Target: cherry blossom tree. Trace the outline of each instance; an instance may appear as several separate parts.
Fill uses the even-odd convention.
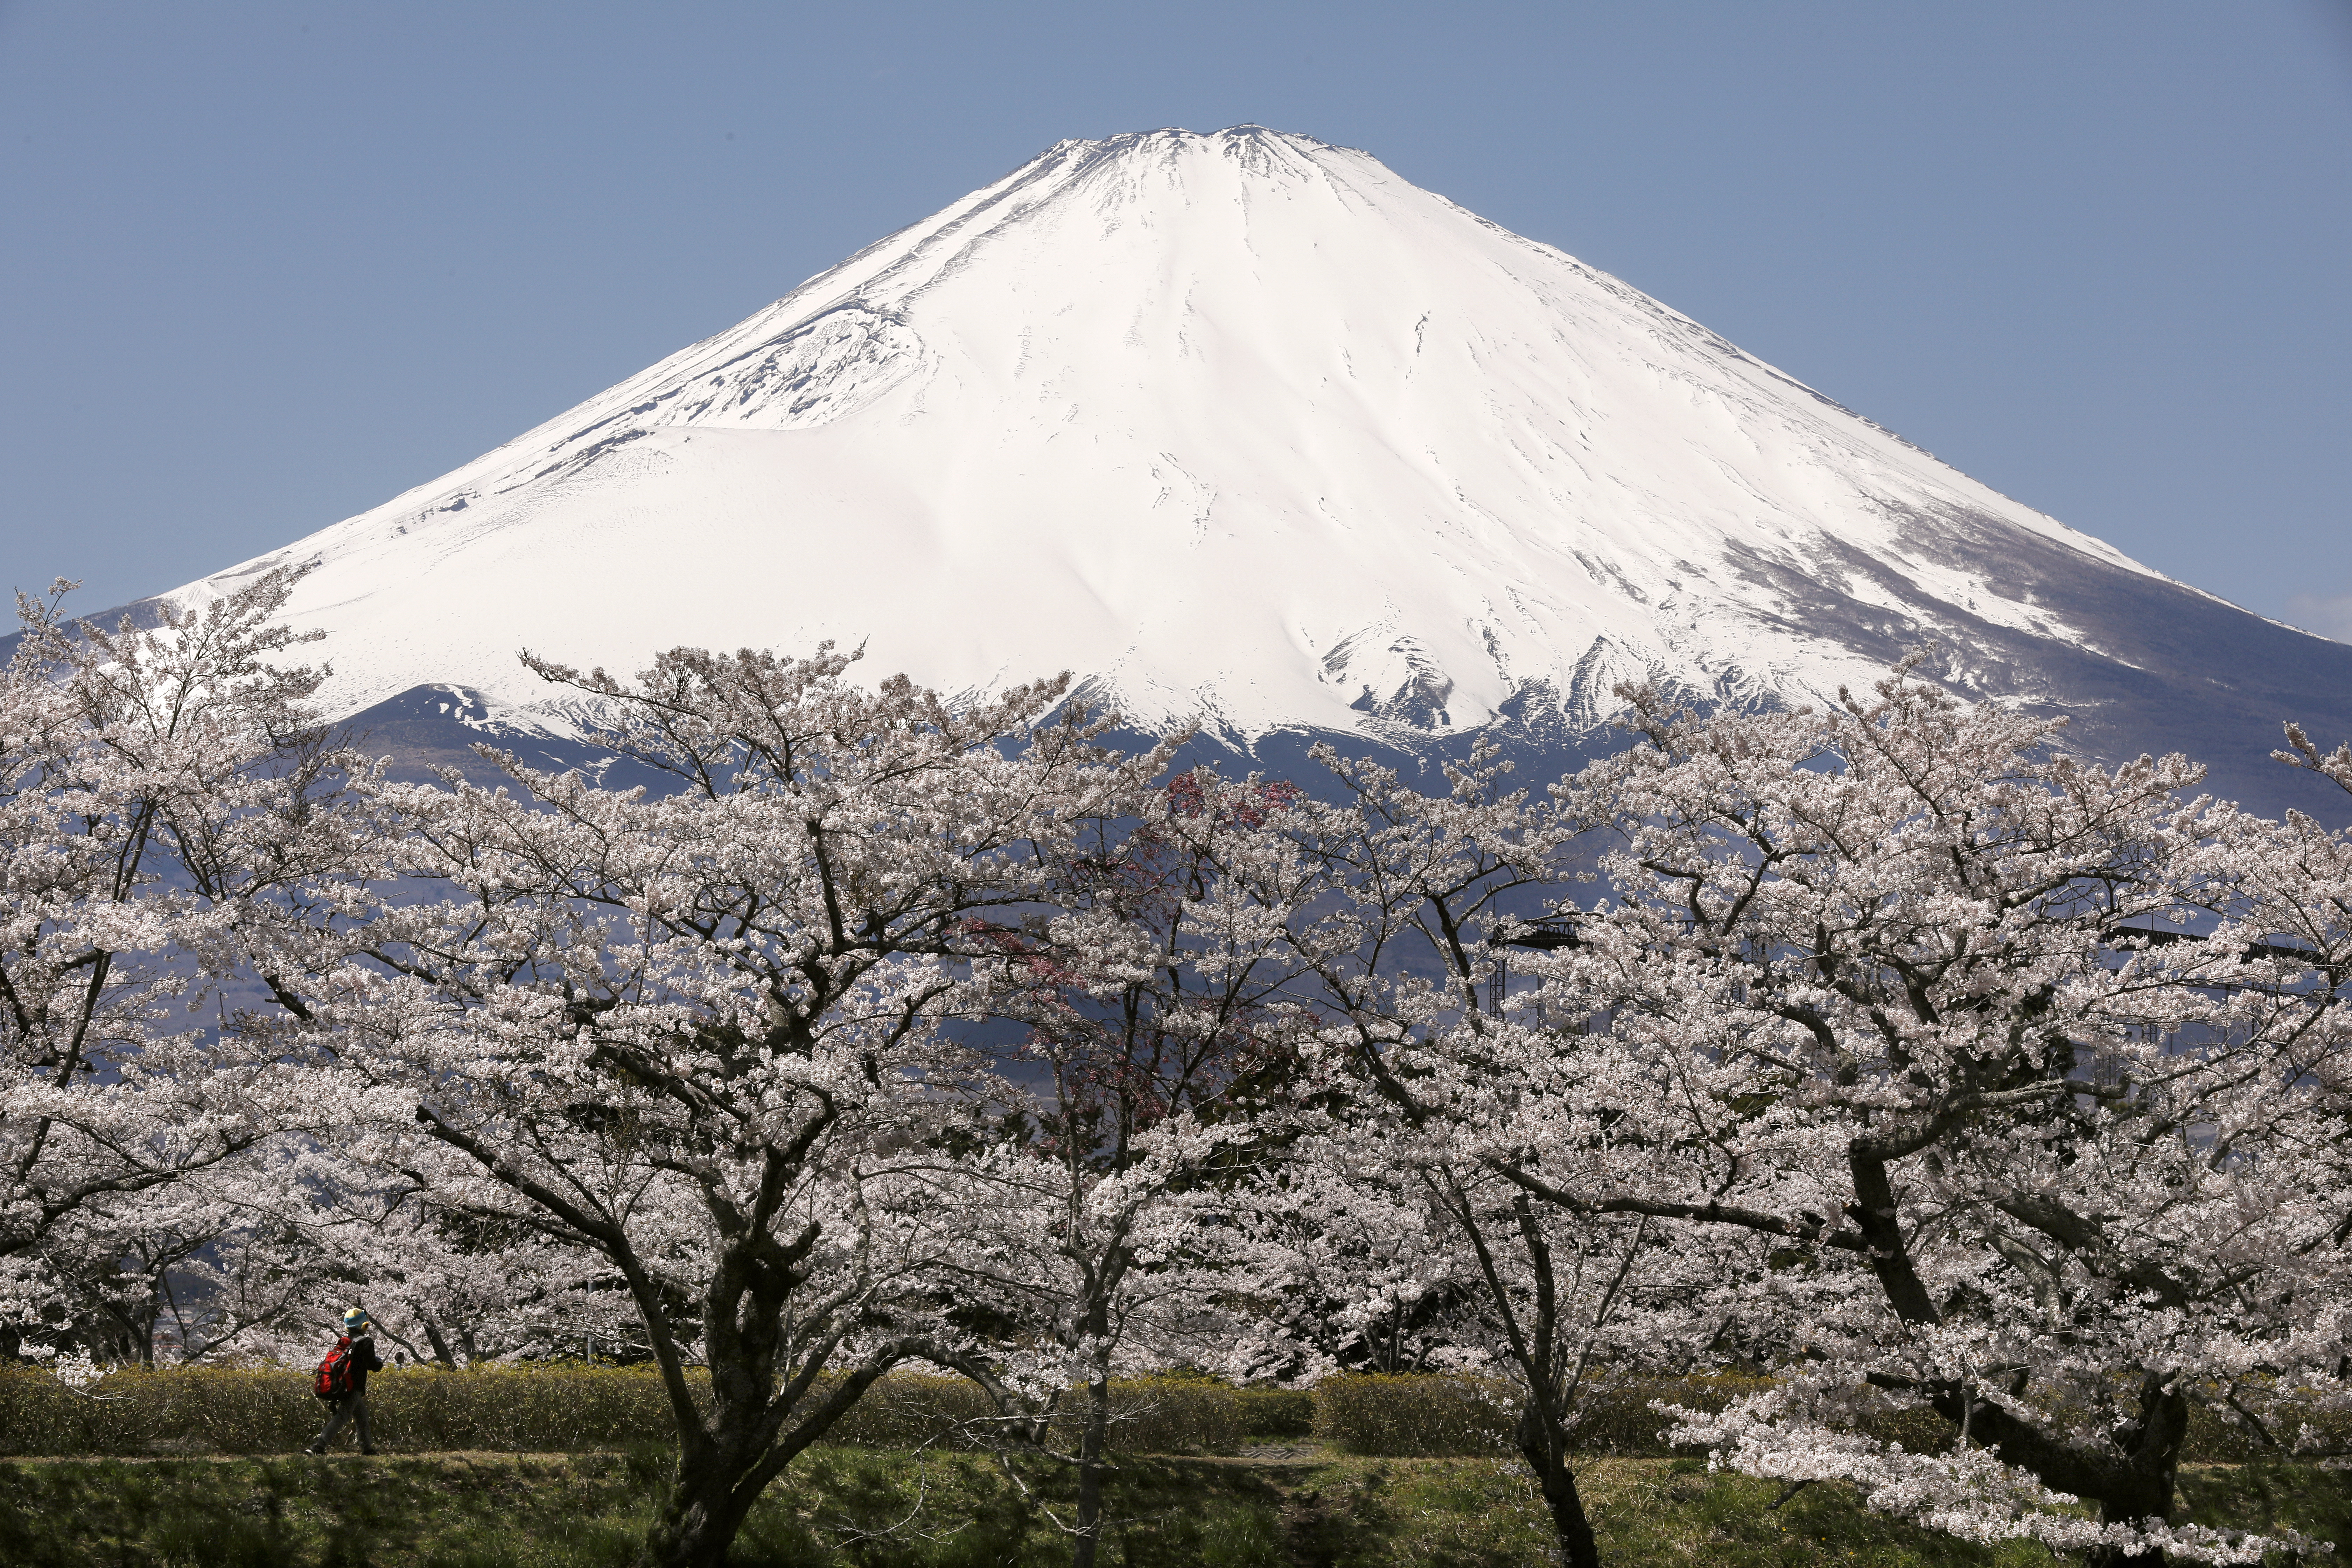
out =
[[[417,1362],[455,1370],[504,1361],[560,1358],[623,1362],[650,1359],[637,1306],[606,1257],[595,1250],[561,1242],[539,1229],[443,1204],[408,1181],[373,1182],[353,1177],[318,1189],[307,1213],[307,1229],[317,1252],[334,1260],[333,1284],[312,1292],[309,1323],[328,1322],[353,1300],[365,1302],[382,1336]],[[673,1325],[691,1325],[692,1302],[676,1292],[668,1306]]]
[[[1319,1144],[1311,1134],[1291,1140],[1283,1161],[1266,1167],[1234,1212],[1254,1272],[1254,1369],[1286,1383],[1308,1385],[1340,1373],[1407,1374],[1489,1369],[1489,1358],[1476,1348],[1492,1334],[1462,1327],[1475,1310],[1466,1302],[1480,1288],[1448,1236],[1446,1217],[1400,1188],[1409,1175],[1386,1163],[1356,1161],[1353,1149]]]
[[[1601,863],[1608,895],[1541,965],[1554,1008],[1595,1021],[1574,1050],[1526,1052],[1479,1114],[1488,1168],[1565,1212],[1742,1230],[1777,1244],[1779,1267],[1817,1276],[1832,1306],[1795,1324],[1780,1385],[1715,1415],[1682,1411],[1682,1436],[1758,1474],[1855,1481],[1874,1504],[1975,1540],[2028,1536],[2117,1562],[2254,1562],[2270,1543],[2169,1522],[2189,1402],[2228,1398],[2254,1372],[2343,1353],[2341,1319],[2314,1334],[2307,1279],[2341,1265],[2341,1185],[2311,1186],[2313,1152],[2341,1139],[2314,1083],[2342,1047],[2326,1030],[2282,1038],[2280,1014],[2309,1010],[2244,873],[2264,826],[2186,792],[2200,775],[2179,756],[2101,770],[2053,752],[2055,727],[1990,704],[1969,708],[1899,671],[1866,704],[1701,721],[1633,691],[1641,744],[1564,785],[1560,809],[1618,837]],[[1952,1425],[1951,1450],[1916,1454],[1855,1433],[1857,1414],[1885,1405],[1932,1408]],[[2059,1511],[2074,1497],[2097,1504],[2096,1521]]]
[[[2303,1239],[2273,1262],[2294,1280],[2292,1353],[2264,1358],[2254,1370],[2273,1386],[2296,1386],[2305,1417],[2327,1410],[2340,1418],[2352,1411],[2352,1361],[2341,1345],[2352,1327],[2352,1276],[2344,1268],[2344,1248],[2352,1239],[2352,1063],[2344,1047],[2352,1026],[2352,827],[2329,828],[2305,814],[2291,811],[2280,824],[2250,823],[2231,847],[2253,904],[2245,926],[2273,935],[2256,955],[2271,959],[2276,975],[2263,994],[2267,1010],[2259,1026],[2318,1116],[2301,1116],[2278,1131],[2293,1138],[2302,1190],[2294,1197],[2305,1226]],[[2323,755],[2298,726],[2289,724],[2279,761],[2323,774],[2352,796],[2352,743]],[[2264,1439],[2292,1447],[2304,1435],[2278,1424],[2251,1423]]]
[[[2026,1535],[2118,1561],[2252,1561],[2273,1543],[2170,1523],[2173,1476],[2192,1400],[2260,1426],[2248,1398],[2343,1357],[2340,1065],[2337,843],[2303,824],[2297,858],[2273,826],[2185,794],[2198,773],[2179,757],[2099,771],[2053,752],[2054,728],[1991,705],[1970,709],[1899,672],[1868,706],[1699,721],[1634,691],[1643,745],[1565,784],[1547,804],[1499,793],[1492,765],[1457,771],[1450,799],[1428,801],[1373,770],[1339,770],[1355,800],[1276,824],[1324,874],[1323,894],[1296,900],[1295,951],[1323,988],[1326,1062],[1357,1082],[1323,1155],[1357,1192],[1410,1175],[1471,1255],[1530,1399],[1520,1434],[1572,1562],[1592,1560],[1568,1454],[1581,1349],[1623,1313],[1608,1352],[1768,1361],[1776,1386],[1717,1415],[1681,1410],[1683,1435],[1760,1474],[1854,1479],[1876,1505],[1977,1540]],[[1919,1454],[1862,1435],[1864,1419],[1911,1405],[1950,1420],[1954,1449]],[[1600,864],[1610,895],[1589,911],[1560,895],[1579,836],[1615,837]],[[1561,1307],[1627,1224],[1658,1228],[1657,1252],[1625,1245],[1597,1310]],[[1506,913],[1510,893],[1543,892],[1558,917],[1538,933]],[[1544,942],[1506,973],[1494,941]]]
[[[1077,723],[1041,724],[1063,683],[1023,687],[961,710],[898,678],[866,692],[844,679],[850,658],[824,649],[810,659],[675,651],[632,684],[539,664],[612,713],[611,745],[677,781],[670,795],[612,791],[499,760],[521,793],[448,778],[442,786],[383,786],[398,870],[438,897],[385,900],[351,931],[320,925],[299,1005],[347,1077],[353,1155],[414,1183],[443,1210],[521,1226],[601,1256],[626,1285],[677,1419],[681,1447],[676,1482],[648,1539],[656,1563],[718,1563],[757,1494],[892,1366],[936,1351],[951,1330],[934,1285],[961,1244],[954,1213],[933,1203],[922,1169],[960,1117],[961,1088],[982,1066],[944,1026],[978,1009],[972,967],[1001,951],[994,931],[1044,895],[1070,827],[1135,795],[1160,759],[1115,760]],[[707,1404],[688,1374],[708,1368]]]
[[[25,637],[0,681],[0,1258],[16,1258],[19,1321],[58,1282],[37,1265],[40,1251],[79,1216],[99,1228],[132,1223],[133,1198],[241,1154],[300,1116],[302,1079],[223,1026],[244,1003],[235,961],[236,924],[248,903],[307,876],[347,841],[344,762],[304,707],[321,673],[275,662],[305,639],[272,623],[296,574],[270,572],[204,608],[167,612],[154,626],[70,624],[59,611],[65,583],[46,601],[20,600]]]
[[[1393,772],[1319,753],[1342,790],[1336,805],[1305,802],[1265,828],[1295,860],[1267,885],[1289,885],[1287,934],[1294,961],[1313,984],[1325,1106],[1300,1109],[1307,1131],[1295,1152],[1310,1170],[1284,1184],[1298,1235],[1327,1277],[1345,1259],[1373,1265],[1346,1320],[1363,1328],[1423,1303],[1444,1302],[1443,1363],[1479,1366],[1516,1383],[1522,1395],[1512,1436],[1544,1496],[1562,1562],[1582,1568],[1600,1560],[1572,1459],[1579,1406],[1595,1377],[1621,1375],[1680,1344],[1666,1309],[1722,1278],[1708,1268],[1696,1285],[1646,1222],[1550,1208],[1496,1173],[1527,1155],[1486,1139],[1496,1106],[1513,1104],[1525,1060],[1559,1056],[1560,1036],[1538,1012],[1544,993],[1522,984],[1515,993],[1502,942],[1525,930],[1528,900],[1551,896],[1570,873],[1580,822],[1549,801],[1509,786],[1510,766],[1489,747],[1448,772],[1449,793],[1433,797],[1403,786]],[[1332,1248],[1370,1213],[1426,1243],[1411,1254]]]
[[[1259,829],[1298,795],[1294,786],[1255,779],[1229,784],[1203,768],[1133,799],[1073,837],[1043,895],[1051,902],[1026,931],[992,931],[1000,953],[973,968],[997,986],[991,1011],[1025,1026],[1022,1044],[1003,1054],[967,1158],[942,1171],[973,1232],[950,1288],[965,1334],[955,1363],[996,1397],[1012,1437],[1050,1452],[1058,1438],[1077,1479],[1073,1563],[1090,1568],[1099,1549],[1113,1376],[1182,1364],[1245,1376],[1254,1336],[1231,1300],[1243,1263],[1227,1251],[1235,1192],[1256,1157],[1265,1112],[1297,1079],[1296,1034],[1302,1010],[1286,994],[1294,975],[1280,909],[1258,899],[1234,862],[1280,847]]]
[[[593,1249],[565,1245],[530,1226],[445,1205],[413,1179],[354,1160],[336,1141],[281,1144],[237,1192],[237,1207],[253,1216],[216,1247],[197,1299],[214,1305],[221,1321],[252,1321],[231,1349],[299,1365],[316,1360],[321,1334],[353,1303],[366,1306],[385,1352],[452,1370],[499,1361],[596,1356],[608,1360],[645,1360],[636,1307],[606,1258]],[[690,1304],[681,1296],[672,1302],[672,1321],[690,1319]]]
[[[148,1366],[206,1359],[260,1359],[283,1347],[289,1320],[301,1317],[310,1342],[325,1317],[310,1308],[333,1273],[330,1260],[286,1215],[283,1193],[262,1168],[278,1151],[267,1145],[196,1169],[149,1189],[95,1197],[51,1227],[34,1252],[55,1285],[56,1300],[44,1310],[52,1339],[71,1342],[101,1363]]]

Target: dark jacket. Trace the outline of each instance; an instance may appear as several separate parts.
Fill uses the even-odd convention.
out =
[[[373,1337],[360,1337],[352,1342],[349,1365],[349,1381],[352,1395],[364,1395],[369,1372],[383,1370],[385,1364],[378,1358]]]

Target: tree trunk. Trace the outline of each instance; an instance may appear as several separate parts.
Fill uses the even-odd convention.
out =
[[[459,1370],[459,1365],[437,1324],[429,1317],[422,1320],[426,1339],[436,1361],[443,1366],[450,1370]]]
[[[1107,1384],[1097,1379],[1087,1383],[1086,1420],[1078,1453],[1076,1531],[1071,1568],[1095,1568],[1101,1537],[1103,1510],[1101,1458],[1106,1446],[1108,1400]]]
[[[2102,1522],[2141,1525],[2168,1522],[2173,1498],[2173,1476],[2168,1468],[2159,1480],[2153,1479],[2123,1491],[2100,1498]],[[2090,1568],[2162,1568],[2167,1557],[2159,1547],[2137,1552],[2105,1547],[2092,1552],[2087,1560]]]
[[[697,1443],[682,1447],[671,1490],[647,1535],[643,1560],[653,1568],[721,1568],[759,1488],[740,1485],[743,1464],[727,1462],[726,1451],[715,1445]]]
[[[2128,1461],[2124,1474],[2097,1496],[2103,1523],[2138,1524],[2168,1522],[2174,1499],[2179,1453],[2186,1436],[2188,1402],[2186,1396],[2151,1374],[2143,1381],[2140,1418],[2118,1435]],[[2091,1568],[2160,1568],[2167,1559],[2160,1549],[2132,1552],[2116,1549],[2095,1551],[2088,1559]]]
[[[2085,1558],[2086,1568],[2162,1568],[2168,1560],[2161,1547],[2135,1552],[2112,1547],[2092,1549]],[[2162,1502],[2154,1506],[2119,1504],[2108,1500],[2101,1500],[2102,1522],[2145,1525],[2150,1521],[2166,1522],[2169,1510],[2169,1487]]]
[[[1531,1398],[1517,1420],[1515,1443],[1535,1474],[1552,1521],[1560,1561],[1569,1568],[1599,1568],[1601,1559],[1558,1423],[1545,1422]]]

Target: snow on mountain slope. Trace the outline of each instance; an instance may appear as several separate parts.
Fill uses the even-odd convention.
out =
[[[1975,482],[1610,276],[1413,187],[1366,153],[1248,125],[1205,136],[1175,130],[1069,142],[806,282],[782,300],[438,480],[171,596],[205,595],[279,562],[316,561],[289,615],[328,629],[334,708],[352,712],[426,683],[457,682],[509,705],[543,695],[516,650],[629,671],[664,646],[865,644],[871,668],[961,691],[1070,668],[1145,728],[1198,714],[1237,744],[1285,729],[1351,731],[1404,748],[1539,710],[1580,731],[1609,715],[1614,681],[1654,676],[1725,700],[1825,698],[1922,637],[1944,642],[1956,688],[2092,709],[2132,685],[2148,616],[2252,620]]]

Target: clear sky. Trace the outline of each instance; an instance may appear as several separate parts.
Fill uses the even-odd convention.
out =
[[[0,0],[0,547],[13,584],[80,576],[86,610],[171,587],[390,499],[778,297],[803,278],[1069,137],[1255,121],[1369,149],[1413,182],[1608,269],[1996,488],[2247,607],[2352,637],[2352,0],[1602,5],[976,4],[115,4],[103,0]]]

